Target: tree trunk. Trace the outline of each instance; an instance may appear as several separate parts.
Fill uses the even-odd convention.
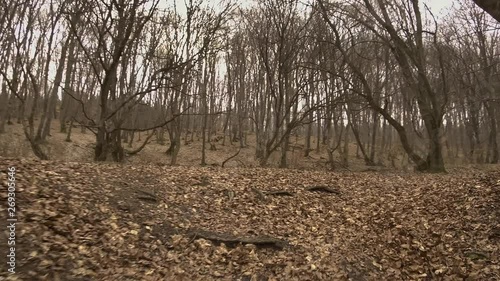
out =
[[[69,130],[68,128],[67,133],[65,141],[67,142],[71,142],[72,141],[71,139],[71,135],[74,121],[72,118],[69,125]]]
[[[349,160],[349,132],[348,128],[351,127],[350,123],[349,121],[345,128],[344,143],[343,150],[341,155],[342,157],[342,166],[347,168],[349,165],[348,158]]]
[[[72,78],[75,74],[73,69],[76,61],[75,52],[76,43],[77,43],[75,39],[70,39],[71,41],[69,47],[68,54],[68,58],[66,68],[64,89],[61,95],[60,122],[60,132],[65,134],[66,130],[66,123],[69,117],[70,109],[70,105],[72,102],[72,98],[68,95],[74,93],[71,87],[73,83]],[[70,121],[73,122],[73,120]]]
[[[55,109],[58,97],[59,88],[61,83],[64,70],[65,62],[68,48],[71,40],[68,38],[62,48],[61,54],[52,89],[47,106],[43,115],[45,118],[41,119],[36,138],[37,141],[46,141],[46,138],[50,133],[51,124],[53,115],[52,113]]]
[[[201,100],[202,114],[203,112],[202,119],[202,129],[201,127],[202,138],[201,165],[203,166],[207,165],[206,160],[206,152],[207,132],[208,112],[207,91],[207,87],[209,76],[208,71],[209,67],[213,71],[212,66],[211,58],[205,58],[205,65],[203,71],[201,71],[201,67],[203,67],[203,62],[200,62],[200,75],[203,75],[201,79],[201,85],[199,85],[199,91]],[[215,58],[214,61],[215,64]]]
[[[11,99],[7,91],[7,86],[5,80],[2,84],[2,86],[0,96],[0,134],[5,133],[5,125],[7,121],[7,116],[9,115],[10,105],[10,101]]]
[[[371,140],[371,147],[370,156],[369,158],[371,163],[375,163],[375,159],[376,143],[377,132],[379,128],[379,120],[378,115],[374,110],[372,113],[373,126]]]
[[[489,163],[494,164],[498,164],[499,160],[499,152],[497,140],[497,127],[496,114],[496,110],[494,106],[486,103],[485,106],[489,119],[490,129],[488,139],[488,151],[490,152]]]

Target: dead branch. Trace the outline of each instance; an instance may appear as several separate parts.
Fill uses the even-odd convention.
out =
[[[235,157],[240,153],[241,149],[241,147],[236,153],[228,158],[222,162],[221,167],[223,168],[226,163],[227,162]]]
[[[157,198],[156,194],[147,191],[141,190],[137,190],[137,193],[143,194],[141,195],[137,195],[137,198],[143,200],[155,202],[158,202],[158,198]]]
[[[155,197],[143,196],[137,196],[137,198],[142,200],[154,202],[158,202],[158,201]]]
[[[266,195],[277,196],[293,196],[295,195],[291,192],[283,190],[279,190],[277,191],[269,191],[265,192]]]
[[[155,135],[156,135],[156,129],[154,129],[152,133],[149,135],[138,149],[131,151],[125,150],[125,152],[128,156],[132,156],[137,154],[138,153],[148,144],[150,139]]]
[[[341,195],[340,191],[337,190],[327,186],[323,186],[319,185],[321,186],[315,186],[307,187],[306,189],[307,191],[316,192],[321,192],[330,193],[338,195]]]
[[[247,237],[241,236],[236,236],[229,234],[224,233],[220,233],[198,229],[193,229],[188,232],[188,236],[192,239],[202,238],[211,241],[215,243],[223,243],[231,247],[237,246],[239,244],[252,244],[258,247],[269,247],[273,248],[282,249],[289,245],[287,241],[279,239],[266,236]]]

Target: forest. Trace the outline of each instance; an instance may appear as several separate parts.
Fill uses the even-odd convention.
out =
[[[0,181],[2,185],[0,219],[9,226],[0,233],[0,250],[7,261],[0,268],[0,280],[500,280],[500,30],[500,5],[494,0],[450,0],[440,6],[434,0],[219,0],[0,0]]]
[[[348,165],[350,142],[356,146],[356,155],[367,165],[391,165],[395,158],[402,157],[419,171],[443,172],[447,163],[498,163],[499,74],[497,64],[498,22],[471,1],[456,1],[446,15],[439,19],[424,1],[394,1],[375,3],[368,1],[337,2],[261,1],[252,4],[188,1],[184,3],[157,1],[52,1],[7,1],[2,9],[2,38],[0,112],[0,134],[8,133],[9,124],[22,124],[22,133],[38,159],[49,159],[51,155],[44,146],[50,139],[51,125],[69,141],[75,138],[73,128],[95,136],[94,161],[120,161],[139,152],[151,142],[169,145],[164,149],[170,164],[176,164],[181,147],[195,140],[202,142],[199,164],[206,165],[206,149],[215,148],[214,142],[237,143],[242,149],[250,145],[247,136],[251,134],[255,158],[260,166],[288,167],[289,150],[295,136],[305,157],[312,151],[324,150],[331,168]],[[137,135],[142,132],[146,139],[137,144]],[[271,154],[280,155],[276,161],[269,163]]]

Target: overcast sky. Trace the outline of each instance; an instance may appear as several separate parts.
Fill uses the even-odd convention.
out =
[[[447,11],[447,8],[451,7],[453,0],[421,0],[425,3],[431,8],[433,13],[437,16],[442,14],[442,13]],[[177,8],[180,10],[184,10],[184,0],[164,0],[160,2],[160,7],[172,7],[174,1],[177,1]],[[248,4],[249,2],[253,2],[253,0],[232,0],[245,6],[245,4]],[[204,0],[205,3],[212,6],[214,4],[220,2],[220,0]]]
[[[424,0],[423,2],[427,4],[432,10],[432,12],[436,14],[436,16],[440,16],[448,11],[452,4],[453,0]]]

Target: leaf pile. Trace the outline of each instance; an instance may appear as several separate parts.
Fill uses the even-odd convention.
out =
[[[17,198],[18,214],[16,275],[8,275],[2,267],[0,279],[11,280],[462,280],[500,280],[500,171],[458,170],[446,175],[379,173],[333,173],[309,171],[251,168],[190,168],[153,165],[130,165],[57,162],[29,160],[0,159],[0,181],[5,187],[7,167],[14,166],[17,170]],[[6,220],[6,205],[2,203],[0,220]],[[6,252],[5,232],[0,250]],[[277,240],[278,247],[262,247]],[[4,191],[0,196],[4,202],[7,196]]]

